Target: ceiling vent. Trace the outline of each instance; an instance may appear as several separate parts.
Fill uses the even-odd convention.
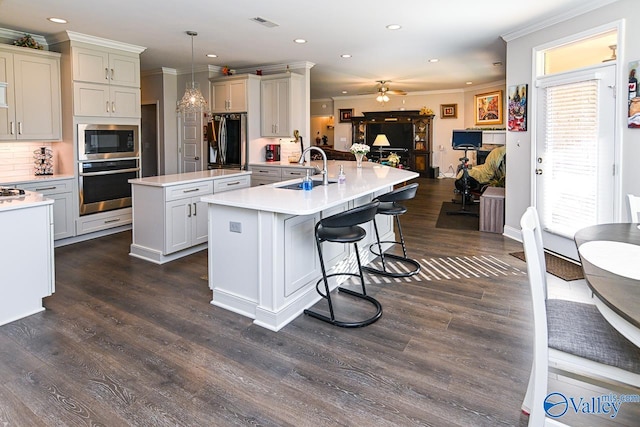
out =
[[[279,26],[279,24],[273,22],[261,17],[255,17],[250,19],[255,22],[265,26],[269,28],[271,28]]]

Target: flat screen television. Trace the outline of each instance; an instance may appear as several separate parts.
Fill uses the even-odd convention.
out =
[[[386,122],[382,122],[380,123],[367,123],[366,136],[366,143],[371,147],[378,134],[385,134],[390,143],[390,147],[386,147],[385,151],[395,148],[412,149],[413,147],[413,125],[410,123]]]
[[[482,147],[482,130],[453,130],[452,141],[452,148],[458,150],[463,150],[467,149],[472,150],[477,150]]]

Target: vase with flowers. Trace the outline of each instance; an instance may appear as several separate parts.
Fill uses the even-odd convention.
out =
[[[357,164],[357,168],[361,168],[362,166],[362,161],[364,156],[370,151],[370,147],[366,144],[365,144],[356,143],[351,146],[350,151],[355,155]]]

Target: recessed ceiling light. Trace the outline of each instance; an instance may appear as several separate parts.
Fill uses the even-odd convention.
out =
[[[400,26],[402,25],[396,24],[390,24],[386,26],[387,29],[392,30],[397,30],[403,27]]]
[[[68,21],[64,19],[60,18],[52,17],[48,18],[47,19],[51,22],[61,24],[66,24]]]
[[[295,44],[296,43],[301,44],[307,43],[307,40],[299,38],[298,39],[294,39]]]
[[[474,83],[472,81],[468,81],[467,80],[466,85],[470,85]]]
[[[438,58],[431,58],[433,59],[429,59],[428,62],[432,63],[436,63],[440,61],[439,60]]]
[[[207,57],[212,58],[216,58],[219,56],[215,54],[206,54]]]
[[[350,58],[353,56],[350,54],[343,54],[339,56],[341,56],[341,58]]]
[[[344,90],[340,93],[345,94],[349,93],[347,92],[349,91]]]

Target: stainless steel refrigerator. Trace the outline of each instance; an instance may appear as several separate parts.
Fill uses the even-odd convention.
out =
[[[230,113],[228,114],[214,114],[213,119],[208,125],[207,135],[208,139],[208,169],[224,168],[243,169],[248,169],[247,149],[247,118],[246,113]]]

